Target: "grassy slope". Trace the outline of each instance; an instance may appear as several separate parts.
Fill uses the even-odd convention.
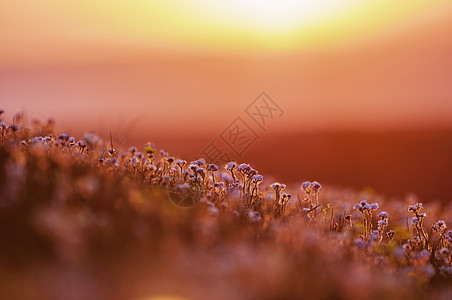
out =
[[[445,298],[451,291],[450,254],[444,262],[438,252],[430,263],[432,249],[438,241],[438,234],[431,231],[431,224],[440,218],[449,221],[446,208],[433,203],[424,207],[428,215],[423,222],[429,237],[425,247],[411,245],[411,251],[401,248],[415,232],[407,221],[414,216],[407,211],[407,203],[391,203],[374,193],[338,190],[332,187],[325,187],[318,194],[324,213],[312,211],[308,216],[303,211],[310,203],[300,205],[295,195],[284,212],[275,217],[274,192],[265,180],[254,199],[261,204],[250,205],[231,188],[216,196],[209,180],[204,180],[202,201],[189,208],[176,207],[170,200],[167,191],[168,183],[162,177],[169,175],[169,171],[150,171],[146,156],[135,163],[130,163],[137,154],[115,152],[113,156],[118,166],[113,163],[105,145],[101,142],[91,145],[81,153],[81,148],[58,139],[49,128],[32,132],[22,128],[15,132],[3,130],[0,151],[0,287],[2,299],[138,299],[162,295],[201,299],[232,299],[341,298],[367,299],[372,298]],[[362,215],[353,209],[353,204],[364,199],[379,203],[380,207],[373,215],[372,226],[377,227],[377,214],[384,209],[389,213],[389,227],[384,230],[381,243],[363,235]],[[31,135],[52,135],[50,141],[31,143]],[[151,160],[153,165],[164,167],[164,153]],[[352,216],[352,227],[342,219],[349,212]],[[384,234],[390,229],[396,232],[392,241]],[[301,201],[305,196],[298,188],[288,189],[298,193]],[[429,255],[421,255],[421,248],[430,248]],[[451,245],[444,241],[444,246],[450,250]],[[179,175],[171,173],[173,179]],[[220,178],[220,170],[215,175]]]

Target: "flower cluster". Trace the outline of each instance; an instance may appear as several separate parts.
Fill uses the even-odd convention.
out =
[[[368,204],[367,201],[368,200],[364,200],[360,202],[355,204],[353,208],[361,212],[362,213],[374,211],[378,209],[379,208],[379,204],[377,203]]]
[[[412,224],[414,228],[415,234],[416,239],[419,240],[419,246],[421,249],[425,249],[429,248],[428,241],[428,235],[425,231],[423,227],[424,218],[428,215],[425,213],[420,213],[423,208],[423,204],[421,203],[417,203],[408,207],[408,211],[414,214],[414,216],[412,219]]]

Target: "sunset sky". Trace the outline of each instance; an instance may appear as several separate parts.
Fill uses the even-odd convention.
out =
[[[242,112],[261,91],[266,91],[285,112],[284,118],[272,125],[274,131],[286,131],[319,129],[452,127],[452,87],[452,2],[423,0],[417,1],[315,0],[293,1],[287,0],[269,1],[247,0],[227,1],[167,0],[163,1],[135,0],[72,0],[17,0],[1,2],[0,14],[0,98],[2,108],[11,113],[22,109],[31,117],[54,116],[64,129],[83,128],[95,129],[128,127],[135,130],[148,129],[154,135],[168,132],[216,134]]]

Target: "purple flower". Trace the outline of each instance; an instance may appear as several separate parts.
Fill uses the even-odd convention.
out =
[[[214,164],[208,164],[207,167],[207,171],[209,171],[214,172],[218,170],[218,167]]]
[[[378,203],[373,203],[370,205],[370,209],[373,210],[377,210],[379,206]]]
[[[259,174],[258,175],[254,175],[253,178],[254,181],[258,182],[262,182],[263,180],[263,176]]]
[[[276,190],[280,190],[285,189],[286,185],[284,184],[278,183],[280,182],[276,182],[272,184],[271,183],[271,187]]]
[[[312,183],[312,188],[314,191],[315,192],[319,191],[322,187],[322,186],[319,182],[315,181]]]
[[[226,166],[226,170],[230,171],[237,167],[237,164],[234,162],[229,162]]]
[[[306,190],[311,186],[311,182],[310,181],[306,181],[304,182],[303,182],[301,186],[302,188],[302,189]]]

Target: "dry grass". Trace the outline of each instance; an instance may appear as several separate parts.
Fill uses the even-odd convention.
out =
[[[104,142],[91,133],[78,141],[65,134],[55,134],[52,121],[27,128],[17,117],[14,124],[2,123],[0,149],[0,299],[150,299],[161,296],[194,299],[330,299],[373,299],[421,298],[448,299],[452,291],[451,279],[452,273],[451,261],[452,235],[444,225],[451,222],[450,208],[436,203],[414,206],[417,200],[408,198],[405,202],[391,202],[372,192],[343,190],[309,182],[296,187],[288,187],[279,183],[269,183],[247,164],[229,164],[226,169],[206,164],[201,160],[188,163],[171,157],[163,151],[158,152],[152,144],[145,145],[141,152],[134,148],[124,151],[115,148],[111,141]]]

